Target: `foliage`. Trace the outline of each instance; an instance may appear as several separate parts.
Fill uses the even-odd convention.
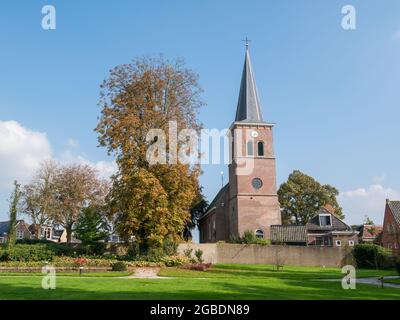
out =
[[[230,242],[232,243],[243,244],[254,244],[266,246],[266,245],[270,245],[270,241],[265,239],[256,237],[256,236],[253,231],[247,230],[244,232],[242,237],[238,236],[233,236],[230,238]]]
[[[375,225],[375,224],[372,219],[371,219],[366,215],[365,214],[363,223],[366,225]]]
[[[111,265],[112,269],[112,271],[126,271],[127,269],[127,267],[125,263],[121,261],[117,262],[116,262]]]
[[[198,76],[184,66],[182,61],[167,61],[162,58],[158,59],[136,59],[133,63],[121,65],[111,70],[109,78],[101,85],[100,104],[102,108],[102,114],[96,130],[98,132],[100,145],[106,147],[109,153],[115,155],[119,172],[112,177],[112,189],[107,199],[112,213],[118,215],[117,226],[118,233],[127,239],[135,235],[135,239],[140,245],[140,253],[144,253],[151,247],[161,247],[163,239],[168,236],[177,240],[182,237],[183,232],[190,218],[189,211],[199,193],[198,176],[201,168],[173,162],[155,164],[149,161],[148,152],[156,149],[158,156],[164,156],[164,160],[174,160],[174,146],[169,146],[169,123],[174,120],[178,132],[185,128],[198,130],[202,127],[196,119],[197,111],[203,104],[200,98],[201,89],[198,84]],[[148,137],[151,129],[158,129],[159,135]],[[162,141],[167,141],[165,147],[162,149]],[[182,146],[184,142],[178,141],[178,147]],[[168,156],[166,150],[170,150]]]
[[[160,260],[165,266],[170,267],[179,266],[184,265],[190,263],[190,259],[186,258],[188,257],[176,256],[167,256],[160,259]]]
[[[199,192],[190,209],[190,219],[187,223],[184,230],[183,234],[183,238],[187,241],[191,239],[192,239],[192,231],[198,224],[198,222],[201,216],[206,213],[208,207],[208,203],[205,199],[202,193],[200,188]]]
[[[20,209],[22,213],[29,217],[32,222],[32,225],[34,229],[33,233],[36,239],[40,237],[40,228],[44,225],[52,222],[53,214],[56,211],[53,191],[54,183],[54,179],[58,169],[58,165],[53,161],[43,161],[30,183],[24,186],[22,192],[22,199]]]
[[[339,205],[336,198],[338,195],[338,190],[332,186],[328,185],[322,185],[317,181],[311,177],[295,169],[289,176],[288,180],[280,186],[278,192],[279,200],[282,210],[282,219],[285,224],[289,223],[304,224],[324,206],[329,205],[333,208],[335,214],[340,218],[344,218],[341,207]]]
[[[17,244],[12,247],[0,249],[0,261],[51,261],[54,256],[54,252],[49,249],[45,244],[28,245],[26,244]]]
[[[108,222],[104,214],[100,213],[96,208],[88,207],[83,209],[76,223],[75,232],[76,238],[82,241],[83,245],[89,248],[89,250],[91,253],[96,246],[98,250],[101,246],[97,245],[100,240],[105,240],[108,236]]]
[[[195,253],[194,253],[198,263],[202,264],[204,260],[203,257],[203,251],[200,249],[195,250]]]
[[[393,266],[393,258],[391,254],[391,251],[380,246],[373,244],[366,243],[364,244],[357,244],[354,248],[354,257],[356,261],[357,267],[362,268],[385,268]]]
[[[172,256],[177,255],[178,244],[172,239],[170,238],[166,238],[163,243],[163,250],[164,254],[168,256]]]
[[[192,256],[193,250],[194,249],[189,247],[185,249],[183,253],[184,253],[184,256],[188,257],[186,258],[191,258]]]
[[[395,262],[395,267],[398,274],[400,277],[400,257],[397,257],[397,258]]]
[[[16,235],[17,216],[18,206],[21,197],[20,184],[17,183],[17,181],[14,181],[14,190],[10,198],[9,224],[9,228],[7,236],[7,245],[10,249],[11,248],[15,245]]]
[[[48,250],[52,251],[55,256],[73,256],[79,254],[83,252],[83,250],[79,248],[74,248],[70,247],[65,244],[52,242],[52,241],[41,239],[19,239],[18,241],[17,239],[17,244],[35,245],[40,244]]]
[[[66,230],[67,236],[67,243],[70,244],[72,235],[73,227],[79,218],[81,211],[86,207],[98,208],[103,205],[104,198],[108,187],[106,181],[99,178],[96,171],[88,165],[73,164],[62,166],[58,169],[54,179],[54,184],[53,189],[56,208],[54,218],[55,222],[62,226]]]

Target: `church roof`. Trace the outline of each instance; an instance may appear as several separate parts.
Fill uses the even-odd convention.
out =
[[[255,79],[253,74],[248,46],[246,48],[245,59],[241,81],[240,89],[235,120],[237,122],[264,122],[262,117],[261,110],[261,106],[257,91]]]
[[[222,187],[214,198],[209,205],[206,211],[200,218],[201,219],[208,215],[209,215],[209,213],[213,211],[216,207],[216,203],[223,195],[228,189],[229,187],[229,183],[226,184],[226,185]]]

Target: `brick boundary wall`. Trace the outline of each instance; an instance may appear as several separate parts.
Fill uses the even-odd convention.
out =
[[[274,245],[264,246],[256,245],[234,244],[221,243],[203,244],[185,243],[178,246],[178,254],[183,254],[185,249],[189,248],[193,249],[193,257],[195,250],[200,249],[203,251],[203,256],[204,262],[209,263],[244,264],[276,264],[306,266],[329,267],[340,267],[347,264],[354,264],[354,259],[350,248],[331,247],[303,246],[282,246]]]

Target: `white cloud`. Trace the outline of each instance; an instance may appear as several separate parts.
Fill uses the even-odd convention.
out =
[[[386,198],[397,200],[400,200],[400,190],[384,187],[380,184],[375,184],[365,188],[360,188],[344,192],[341,192],[338,198],[339,203],[343,208],[344,213],[346,217],[346,222],[353,224],[360,224],[363,222],[365,215],[369,216],[376,224],[382,224],[384,215],[385,203]]]
[[[12,181],[16,179],[21,182],[26,182],[30,177],[33,171],[38,168],[41,161],[51,158],[51,149],[50,144],[45,133],[37,132],[25,128],[15,121],[0,121],[0,189],[10,189],[12,186]]]
[[[102,178],[108,178],[117,171],[117,166],[115,161],[101,161],[93,162],[87,159],[83,156],[78,154],[73,153],[70,149],[66,149],[61,155],[58,161],[62,163],[68,163],[66,164],[75,163],[88,165],[95,169]]]
[[[69,138],[67,142],[67,146],[70,147],[74,148],[79,147],[79,142],[76,140],[72,138]]]

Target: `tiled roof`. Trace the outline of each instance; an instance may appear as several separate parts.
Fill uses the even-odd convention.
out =
[[[284,243],[293,242],[307,242],[307,231],[306,226],[292,225],[273,225],[270,227],[271,237],[271,241],[276,242],[286,242]]]
[[[329,211],[325,208],[322,208],[316,215],[311,218],[307,224],[307,230],[322,231],[326,230],[327,231],[350,231],[351,227],[349,226]],[[331,214],[332,224],[331,226],[320,226],[319,215],[320,214]]]
[[[374,238],[380,234],[378,233],[381,233],[383,229],[383,226],[373,225],[364,225],[363,228],[362,234],[363,238]]]
[[[391,211],[394,217],[394,218],[399,225],[400,225],[400,201],[388,201],[388,204]]]
[[[224,187],[222,187],[212,201],[209,205],[206,211],[202,217],[200,219],[204,217],[214,208],[216,203],[221,196],[223,195],[226,190],[228,190],[229,184],[228,182]]]

